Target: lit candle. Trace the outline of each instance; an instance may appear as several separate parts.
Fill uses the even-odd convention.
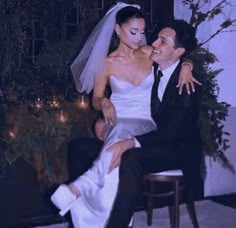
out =
[[[59,119],[59,121],[63,122],[63,123],[67,121],[67,119],[62,109],[60,112]]]
[[[39,97],[38,99],[37,97],[37,100],[35,104],[35,107],[40,109],[41,108],[42,108],[43,103],[42,102]]]
[[[86,99],[84,95],[82,95],[76,102],[76,106],[79,108],[83,109],[87,109],[89,107],[89,103],[87,99]]]
[[[57,97],[53,97],[53,99],[50,105],[51,107],[58,108],[60,107],[60,102],[55,98]]]
[[[14,139],[16,137],[16,133],[12,130],[10,130],[9,133],[10,138]]]
[[[85,107],[85,105],[84,96],[81,96],[81,107]]]

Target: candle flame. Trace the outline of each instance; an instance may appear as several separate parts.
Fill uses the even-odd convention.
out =
[[[37,98],[37,100],[35,104],[35,107],[40,109],[41,107],[42,109],[43,103],[40,98]]]
[[[63,123],[67,121],[67,119],[62,109],[60,112],[59,119],[59,121],[63,122]]]
[[[12,130],[9,131],[9,135],[13,140],[16,136],[16,133]]]

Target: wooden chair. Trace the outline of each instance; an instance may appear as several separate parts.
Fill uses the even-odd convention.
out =
[[[184,188],[183,183],[183,174],[181,170],[169,170],[163,172],[155,173],[151,173],[144,176],[145,181],[148,189],[144,192],[146,197],[146,201],[147,223],[150,227],[152,223],[152,211],[154,204],[154,198],[173,197],[173,204],[169,206],[169,212],[170,222],[171,228],[179,228],[179,206],[181,194]],[[199,228],[195,210],[194,202],[192,192],[187,191],[187,207],[191,220],[193,224],[194,228]],[[170,183],[171,189],[165,192],[159,193],[155,192],[156,185],[163,183]]]

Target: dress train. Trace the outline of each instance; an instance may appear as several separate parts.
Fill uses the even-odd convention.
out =
[[[107,221],[109,217],[117,191],[118,187],[119,175],[119,167],[114,169],[112,172],[108,173],[108,172],[113,154],[109,151],[109,147],[114,143],[120,140],[132,138],[135,135],[140,135],[155,129],[156,127],[155,123],[151,120],[139,119],[119,118],[121,119],[117,119],[116,124],[108,130],[106,140],[105,138],[104,146],[98,159],[94,163],[93,167],[89,170],[83,175],[72,183],[81,190],[81,195],[71,209],[71,214],[73,223],[75,228],[104,228]]]

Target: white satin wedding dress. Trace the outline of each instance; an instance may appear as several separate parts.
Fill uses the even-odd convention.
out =
[[[99,157],[94,163],[92,168],[72,183],[80,189],[81,194],[74,206],[70,209],[73,223],[75,228],[104,228],[109,216],[117,191],[119,176],[119,168],[114,169],[110,174],[108,172],[112,157],[112,153],[108,149],[113,143],[123,139],[127,139],[137,135],[143,134],[157,128],[151,117],[150,111],[151,91],[154,79],[153,70],[144,80],[143,80],[139,86],[135,86],[128,82],[120,80],[113,76],[110,77],[110,84],[112,91],[111,100],[115,107],[116,108],[117,118],[115,125],[107,129],[107,133],[104,141],[104,145]]]

